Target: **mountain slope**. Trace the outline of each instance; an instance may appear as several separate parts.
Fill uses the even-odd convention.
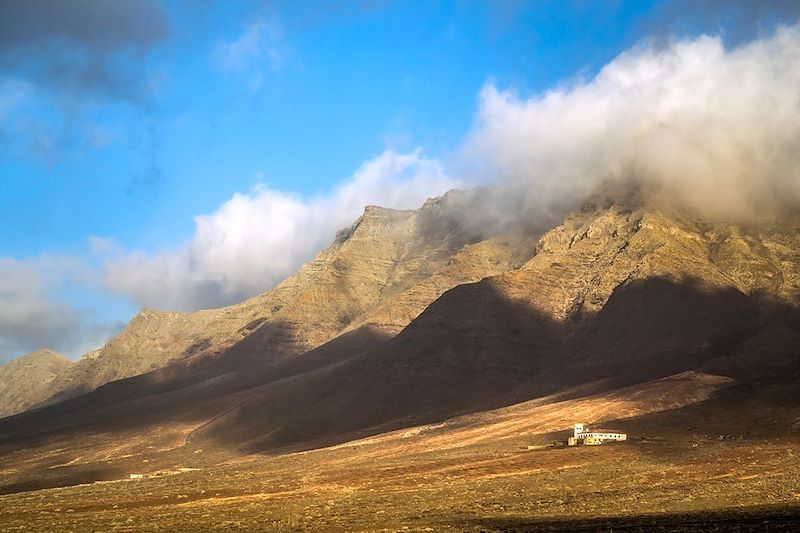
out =
[[[460,212],[475,200],[474,195],[453,191],[442,197],[430,200],[418,210],[400,211],[370,206],[352,226],[339,232],[333,244],[272,290],[236,305],[191,313],[163,312],[143,309],[120,334],[99,350],[86,355],[74,366],[55,378],[49,385],[50,404],[88,392],[106,383],[141,374],[187,359],[215,357],[243,339],[253,336],[248,343],[251,359],[247,364],[268,364],[272,360],[312,349],[359,324],[369,323],[372,327],[395,334],[445,290],[465,281],[474,281],[519,265],[529,256],[531,246],[522,236],[481,242],[477,234],[465,224]]]
[[[465,283],[473,283],[488,277],[500,274],[520,266],[532,254],[534,243],[529,237],[517,235],[499,235],[464,247],[449,260],[445,265],[423,280],[406,290],[384,301],[360,320],[350,325],[346,331],[351,331],[365,327],[375,328],[393,335],[397,334],[424,310],[429,305],[449,289]]]
[[[41,402],[48,397],[50,383],[58,376],[67,371],[73,363],[64,357],[50,350],[42,349],[30,353],[20,357],[0,367],[0,417],[7,416],[20,412]]]
[[[779,224],[746,225],[701,222],[694,216],[657,201],[637,189],[616,185],[593,196],[581,208],[539,239],[533,257],[525,261],[524,245],[513,245],[506,254],[499,237],[463,247],[456,255],[429,268],[430,275],[385,286],[355,304],[366,310],[346,327],[336,313],[353,305],[351,291],[366,279],[364,265],[336,269],[326,262],[317,277],[337,286],[335,290],[317,291],[319,285],[287,305],[286,321],[269,321],[212,359],[192,358],[157,371],[109,384],[87,396],[0,422],[0,453],[15,465],[22,456],[53,464],[99,460],[110,455],[179,448],[273,452],[311,448],[387,431],[584,388],[597,393],[694,369],[735,378],[744,388],[755,382],[779,383],[785,393],[796,394],[784,378],[800,371],[800,325],[798,303],[800,272],[800,219],[786,216]],[[313,328],[311,321],[290,322],[304,311],[323,325],[321,331],[350,330],[308,352],[290,354],[280,348],[311,337],[301,327]],[[503,273],[445,290],[448,284],[505,268]],[[366,237],[359,246],[367,252],[372,245]],[[403,327],[418,308],[423,311]]]
[[[800,328],[787,318],[795,317],[800,293],[800,221],[790,217],[780,223],[755,226],[703,222],[645,195],[640,189],[616,186],[593,196],[576,212],[539,240],[536,255],[522,267],[475,283],[457,286],[440,297],[394,339],[343,364],[303,378],[302,386],[266,390],[204,428],[203,434],[215,442],[236,443],[251,451],[341,440],[520,401],[599,379],[625,384],[706,367],[742,380],[756,379],[751,363],[741,363],[756,339],[781,339],[782,356],[760,361],[758,377],[797,369],[800,353]]]

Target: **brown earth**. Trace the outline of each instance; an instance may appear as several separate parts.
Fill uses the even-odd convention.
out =
[[[667,531],[750,530],[792,531],[800,522],[800,433],[790,425],[800,414],[800,405],[781,411],[779,419],[770,419],[770,433],[752,433],[733,416],[760,416],[760,408],[772,404],[762,392],[753,396],[727,378],[697,373],[685,374],[607,393],[568,392],[577,398],[549,397],[506,408],[306,452],[233,458],[216,450],[194,446],[109,460],[106,481],[64,488],[30,491],[33,486],[15,488],[28,491],[0,496],[0,528],[5,531],[32,530],[63,531],[226,531],[249,530],[294,531],[561,531],[613,529],[645,531],[660,527]],[[554,440],[563,440],[575,419],[610,423],[630,433],[629,442],[585,448],[549,447]],[[711,415],[720,417],[713,426],[694,425]],[[129,476],[147,472],[140,480]]]

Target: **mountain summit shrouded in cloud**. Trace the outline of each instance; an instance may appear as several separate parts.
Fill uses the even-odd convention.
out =
[[[499,176],[501,185],[510,187],[514,201],[525,194],[529,214],[572,206],[605,179],[636,179],[677,203],[692,207],[711,219],[766,220],[782,209],[800,205],[800,99],[796,90],[800,85],[800,27],[783,27],[772,36],[726,50],[720,38],[704,36],[685,40],[673,40],[663,46],[645,42],[618,56],[589,80],[579,78],[529,98],[488,85],[481,92],[477,124],[467,140],[465,151],[469,161],[479,161],[489,176]]]
[[[726,50],[720,38],[706,37],[673,41],[663,48],[645,42],[615,58],[590,80],[576,79],[527,99],[487,84],[480,93],[478,119],[464,146],[464,174],[479,169],[485,173],[482,181],[498,187],[499,193],[488,195],[483,208],[495,217],[522,216],[529,218],[560,216],[607,179],[634,179],[713,219],[765,220],[778,210],[796,206],[800,200],[800,102],[792,88],[800,85],[800,29],[788,26],[769,37]],[[331,195],[304,201],[265,188],[234,197],[213,214],[196,218],[196,237],[182,249],[153,256],[131,253],[106,265],[106,285],[142,304],[161,308],[194,309],[231,303],[275,284],[333,239],[334,228],[344,227],[368,203],[404,208],[417,207],[426,197],[440,194],[457,183],[446,176],[440,163],[417,154],[400,155],[388,152],[367,163]]]

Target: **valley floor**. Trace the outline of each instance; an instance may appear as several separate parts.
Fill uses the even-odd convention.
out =
[[[405,454],[402,439],[360,446],[346,446],[271,458],[253,457],[199,470],[178,470],[164,475],[5,495],[0,500],[0,526],[5,531],[229,531],[244,529],[270,531],[500,531],[600,529],[647,530],[657,524],[672,530],[692,530],[713,521],[722,530],[737,523],[741,528],[796,530],[800,525],[800,440],[739,441],[639,440],[598,447],[526,449],[530,439],[511,439],[493,444]]]
[[[0,530],[5,531],[469,531],[594,530],[637,531],[753,530],[790,531],[800,530],[800,440],[797,404],[774,407],[774,402],[742,397],[743,392],[724,378],[689,372],[663,380],[571,399],[542,399],[310,451],[273,455],[237,456],[189,444],[158,454],[123,457],[98,474],[94,483],[41,489],[12,484],[22,479],[7,459],[0,470]],[[629,441],[593,447],[569,448],[553,444],[567,439],[569,421],[607,420],[630,435]],[[24,479],[46,478],[52,467],[43,467]],[[75,470],[81,477],[93,474],[84,468]]]

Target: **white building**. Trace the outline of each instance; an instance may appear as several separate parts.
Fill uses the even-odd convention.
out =
[[[605,442],[614,441],[625,441],[627,438],[627,434],[620,431],[609,429],[591,429],[582,423],[575,423],[573,437],[570,437],[568,444],[572,446],[580,444],[593,445],[601,444]]]

